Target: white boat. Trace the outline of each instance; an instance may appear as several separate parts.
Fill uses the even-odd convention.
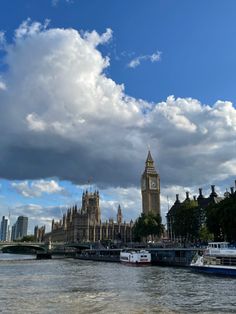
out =
[[[145,250],[141,250],[137,251],[133,250],[124,250],[120,252],[120,262],[124,264],[138,266],[150,265],[151,263],[151,253]]]
[[[194,257],[190,265],[191,269],[194,271],[211,274],[215,274],[232,276],[236,276],[236,248],[230,248],[228,242],[209,242],[207,249],[203,253],[203,255],[198,255]]]

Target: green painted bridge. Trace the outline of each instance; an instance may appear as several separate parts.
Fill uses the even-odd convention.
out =
[[[64,252],[75,249],[78,250],[86,249],[90,247],[90,245],[89,244],[79,243],[63,243],[55,242],[48,244],[49,243],[29,242],[0,242],[0,250],[4,253],[28,253],[35,254],[38,252],[52,252],[50,253],[58,252],[56,253]]]
[[[45,252],[48,250],[48,245],[44,243],[40,243],[34,242],[36,243],[30,242],[0,242],[0,250],[4,253],[28,253]]]

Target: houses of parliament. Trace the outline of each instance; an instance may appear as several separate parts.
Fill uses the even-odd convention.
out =
[[[118,205],[116,221],[110,219],[104,222],[101,221],[101,212],[99,202],[100,196],[98,191],[91,192],[85,191],[82,196],[82,205],[80,209],[76,204],[71,208],[69,208],[60,221],[52,221],[51,232],[44,235],[44,240],[73,243],[90,242],[94,242],[108,240],[114,241],[116,240],[124,243],[133,241],[132,229],[134,224],[132,220],[128,222],[123,221],[123,216],[121,206]],[[160,214],[160,178],[155,168],[153,159],[149,150],[146,160],[145,168],[141,178],[142,208],[142,212],[146,214],[150,212],[156,214]],[[41,234],[39,229],[36,229],[36,235]]]

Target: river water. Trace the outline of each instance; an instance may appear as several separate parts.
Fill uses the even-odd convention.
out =
[[[137,314],[152,313],[236,313],[236,279],[191,273],[189,269],[151,266],[147,267],[129,267],[121,264],[86,261],[70,259],[36,260],[30,256],[0,254],[0,313],[38,313],[42,314],[47,313],[114,313],[133,313]]]

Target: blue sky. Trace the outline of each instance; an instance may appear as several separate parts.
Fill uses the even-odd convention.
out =
[[[199,99],[203,103],[213,104],[216,100],[221,99],[235,101],[234,85],[236,73],[236,63],[235,59],[236,45],[235,41],[236,31],[235,11],[236,7],[235,1],[200,0],[194,1],[183,0],[179,1],[167,0],[163,1],[151,0],[147,2],[138,0],[126,1],[78,0],[71,1],[59,0],[54,2],[49,0],[35,1],[14,1],[1,0],[1,29],[6,32],[6,36],[10,42],[15,30],[24,21],[29,17],[34,21],[42,22],[46,19],[50,19],[50,27],[71,28],[90,31],[95,30],[99,33],[103,33],[108,27],[114,31],[114,37],[110,46],[100,49],[111,56],[111,64],[107,74],[118,83],[125,83],[127,95],[151,101],[162,101],[172,94],[181,97],[190,97]],[[162,62],[154,64],[145,62],[135,71],[129,71],[126,66],[129,59],[128,55],[136,56],[149,54],[158,50],[162,52]],[[145,84],[148,77],[149,83]]]
[[[49,224],[52,218],[59,218],[69,205],[80,201],[82,191],[87,188],[100,190],[103,219],[114,218],[119,202],[126,220],[135,219],[141,212],[141,202],[139,185],[149,144],[161,177],[162,191],[162,214],[164,218],[167,208],[167,195],[172,203],[177,192],[183,197],[186,190],[196,195],[198,187],[204,187],[206,196],[212,183],[216,185],[220,194],[233,185],[236,177],[235,141],[236,129],[235,91],[236,73],[236,1],[200,0],[196,1],[152,0],[147,1],[135,0],[124,1],[100,0],[29,0],[13,1],[1,0],[0,7],[0,123],[1,133],[0,144],[2,148],[0,155],[0,213],[5,216],[10,210],[13,223],[18,214],[28,214],[30,221],[30,231],[35,224]],[[90,176],[92,184],[87,185]]]

